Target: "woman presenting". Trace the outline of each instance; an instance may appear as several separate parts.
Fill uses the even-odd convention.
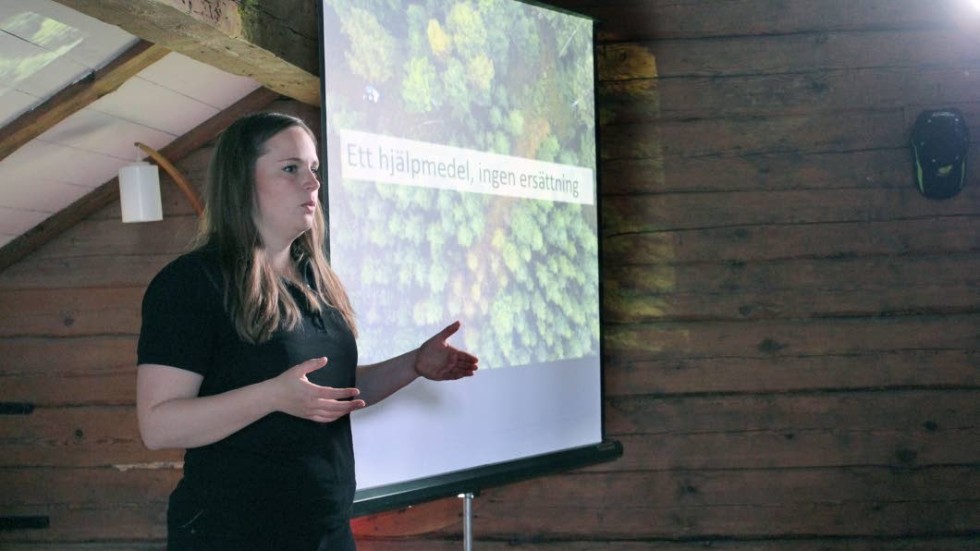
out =
[[[355,315],[346,292],[324,255],[325,224],[319,194],[317,147],[313,133],[301,120],[281,113],[260,113],[237,120],[219,138],[212,158],[206,192],[206,206],[197,247],[166,266],[152,281],[144,296],[138,352],[137,407],[141,437],[149,449],[186,448],[183,477],[171,495],[167,514],[169,551],[209,550],[344,551],[356,549],[349,523],[355,485],[350,412],[380,401],[419,377],[440,381],[472,376],[479,360],[446,342],[461,326],[455,321],[412,351],[373,365],[357,366]]]

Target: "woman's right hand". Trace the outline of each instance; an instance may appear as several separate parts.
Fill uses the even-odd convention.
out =
[[[293,416],[321,423],[331,422],[366,406],[365,400],[355,399],[360,393],[357,388],[337,388],[317,385],[308,379],[306,375],[326,366],[327,358],[322,357],[311,359],[292,367],[273,380],[277,384],[278,394],[276,402],[277,410]]]

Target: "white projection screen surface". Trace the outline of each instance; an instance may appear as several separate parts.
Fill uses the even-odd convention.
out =
[[[449,323],[460,319],[463,327],[450,342],[481,357],[477,375],[454,383],[418,380],[382,403],[353,414],[358,495],[385,495],[450,480],[462,488],[486,468],[507,478],[508,469],[532,458],[544,469],[564,453],[602,445],[599,258],[593,19],[515,0],[322,0],[323,161],[331,263],[347,287],[358,316],[360,364],[374,363],[409,351]]]

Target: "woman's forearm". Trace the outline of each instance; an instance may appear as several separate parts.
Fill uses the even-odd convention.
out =
[[[439,381],[454,380],[473,375],[477,368],[478,358],[451,345],[447,341],[462,325],[457,321],[452,323],[422,343],[420,347],[401,355],[379,363],[360,367],[357,371],[357,385],[360,391],[360,397],[369,405],[379,402],[420,377],[431,380]]]
[[[158,373],[145,374],[142,370],[151,369],[141,367],[141,379],[137,398],[140,433],[145,445],[151,449],[180,448],[193,448],[213,443],[230,435],[276,410],[269,381],[255,384],[212,396],[201,397],[179,393],[169,396],[153,395],[153,383],[160,383]]]
[[[356,385],[360,392],[360,397],[370,406],[381,401],[418,378],[419,374],[415,371],[415,366],[418,350],[416,349],[396,357],[377,363],[358,367]]]
[[[198,397],[203,377],[190,371],[157,364],[140,365],[138,369],[137,408],[141,435],[146,446],[152,449],[169,448],[193,448],[213,443],[230,435],[271,413],[278,412],[319,423],[332,422],[365,405],[356,388],[337,388],[315,385],[307,379],[308,374],[324,367],[328,360],[322,357],[307,360],[290,368],[277,377],[212,396]]]

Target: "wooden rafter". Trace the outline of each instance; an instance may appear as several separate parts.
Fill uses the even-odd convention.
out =
[[[94,72],[87,77],[68,86],[34,109],[25,113],[7,125],[0,129],[0,161],[30,141],[73,114],[83,109],[100,98],[114,91],[130,78],[169,53],[167,49],[141,40],[104,67]]]
[[[0,271],[4,270],[87,217],[117,200],[119,195],[117,178],[113,178],[91,192],[0,248]],[[217,137],[222,130],[242,115],[260,110],[266,107],[281,95],[265,88],[260,88],[164,147],[160,151],[169,161],[177,162]]]

